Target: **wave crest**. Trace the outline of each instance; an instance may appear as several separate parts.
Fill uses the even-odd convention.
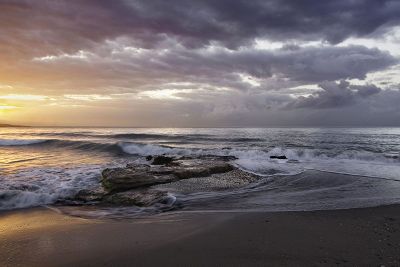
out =
[[[0,210],[9,210],[13,209],[30,207],[48,204],[55,202],[57,198],[57,195],[48,193],[41,193],[28,191],[14,190],[6,190],[4,191],[0,191]]]
[[[194,151],[190,149],[179,148],[175,148],[166,146],[155,145],[151,144],[142,144],[126,142],[122,142],[118,143],[118,145],[123,151],[124,152],[128,154],[144,156],[149,155],[160,155],[164,154],[175,155],[185,155],[194,154]]]
[[[23,146],[36,144],[43,143],[49,141],[48,139],[0,139],[0,146]]]

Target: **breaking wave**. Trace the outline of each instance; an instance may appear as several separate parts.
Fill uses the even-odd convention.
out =
[[[0,139],[0,146],[23,146],[37,144],[46,142],[49,140],[43,139]]]
[[[81,189],[93,189],[99,187],[98,177],[103,167],[99,165],[83,165],[78,167],[64,168],[59,167],[27,168],[22,170],[15,174],[9,179],[0,184],[0,210],[8,210],[31,207],[50,204],[72,197]]]
[[[145,133],[123,133],[111,134],[87,132],[75,132],[71,133],[67,132],[47,132],[43,133],[37,133],[36,136],[41,137],[51,137],[58,138],[63,137],[67,137],[98,138],[112,139],[135,140],[156,140],[177,141],[181,142],[188,141],[198,141],[231,142],[259,142],[264,140],[260,138],[242,137],[222,137],[214,135],[208,134],[191,134],[187,135],[181,134],[167,134]]]
[[[355,161],[385,163],[396,163],[400,162],[399,155],[387,153],[362,150],[335,150],[304,148],[294,148],[272,147],[267,148],[259,147],[254,148],[250,147],[245,148],[235,147],[212,148],[178,147],[154,144],[149,144],[133,142],[99,142],[76,140],[44,139],[0,139],[0,146],[28,146],[33,145],[37,146],[63,148],[78,149],[88,151],[100,151],[140,156],[155,155],[185,156],[189,155],[198,156],[202,155],[235,156],[237,159],[237,163],[247,166],[251,169],[257,168],[258,163],[268,161],[282,163],[293,163],[334,160],[341,161]],[[284,160],[270,160],[270,156],[280,156],[284,155],[288,158]]]
[[[7,190],[3,191],[0,191],[0,210],[8,210],[20,208],[25,208],[29,207],[49,204],[53,203],[57,200],[58,196],[55,194],[43,193],[39,193],[27,191],[17,190]]]

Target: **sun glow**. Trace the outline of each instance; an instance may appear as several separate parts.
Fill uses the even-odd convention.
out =
[[[39,95],[33,95],[13,94],[9,94],[7,95],[0,95],[0,99],[5,100],[13,100],[30,101],[32,100],[37,101],[42,101],[48,99],[48,97],[47,96]]]
[[[8,105],[0,104],[0,111],[12,110],[18,108],[17,106]]]

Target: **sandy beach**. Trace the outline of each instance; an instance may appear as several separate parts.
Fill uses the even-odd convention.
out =
[[[90,220],[66,216],[48,209],[41,208],[3,213],[0,218],[0,260],[3,266],[383,266],[400,266],[400,206],[394,205],[373,208],[327,211],[269,213],[188,213],[161,215],[143,219],[129,220]]]

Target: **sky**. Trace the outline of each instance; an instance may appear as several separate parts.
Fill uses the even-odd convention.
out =
[[[400,126],[400,0],[345,0],[325,1],[303,0],[85,0],[0,0],[0,122],[41,126],[179,127],[283,127],[318,126]]]

